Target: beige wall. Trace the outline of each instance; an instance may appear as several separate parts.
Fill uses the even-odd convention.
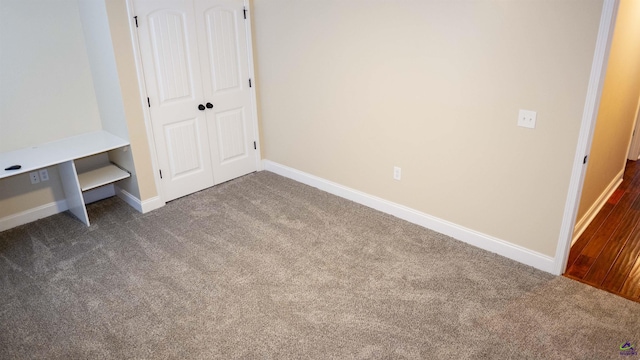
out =
[[[598,116],[579,209],[578,219],[582,219],[607,189],[611,183],[619,179],[618,175],[624,170],[640,94],[640,1],[634,0],[621,0],[617,18]]]
[[[263,154],[265,158],[420,211],[550,256],[555,255],[593,56],[603,0],[520,1],[423,1],[253,0]],[[538,123],[535,131],[515,126],[519,108],[538,111]],[[402,181],[392,180],[392,166],[402,166]]]
[[[30,184],[29,174],[23,174],[14,176],[0,180],[0,219],[31,209],[55,202],[64,198],[64,192],[60,183],[57,167],[52,167],[48,169],[50,181],[46,182],[41,182],[34,185]]]

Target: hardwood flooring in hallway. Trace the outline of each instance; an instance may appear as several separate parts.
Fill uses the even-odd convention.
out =
[[[628,161],[622,184],[612,195],[602,209],[572,247],[565,276],[638,302],[640,302],[640,168],[639,161]]]

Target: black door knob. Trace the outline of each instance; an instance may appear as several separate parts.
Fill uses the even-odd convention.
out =
[[[209,101],[207,104],[206,102],[206,108],[210,109],[214,107],[213,104],[212,105]]]
[[[199,104],[198,107],[199,110],[203,111],[205,110],[205,106],[201,104]]]

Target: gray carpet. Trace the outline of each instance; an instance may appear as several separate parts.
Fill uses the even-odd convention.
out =
[[[599,359],[621,359],[619,347],[624,342],[640,343],[640,304],[613,295],[561,277],[556,277],[467,245],[447,237],[267,172],[253,174],[169,203],[164,208],[142,215],[115,197],[89,205],[92,226],[88,229],[65,213],[0,233],[0,357],[9,359],[134,358],[227,359],[379,359],[475,359],[482,358]]]

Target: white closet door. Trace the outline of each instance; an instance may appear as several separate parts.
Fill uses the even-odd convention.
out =
[[[208,126],[213,166],[214,182],[218,184],[257,170],[257,153],[254,149],[254,141],[256,137],[253,121],[251,90],[249,86],[249,57],[247,49],[248,44],[245,21],[243,0],[198,0],[194,2],[202,73],[205,98],[215,106],[207,112]]]
[[[203,84],[203,74],[201,73],[196,32],[196,20],[192,1],[168,0],[134,0],[134,8],[138,23],[138,34],[147,92],[150,99],[150,112],[155,142],[162,178],[164,200],[168,201],[203,189],[213,185],[212,163],[206,117],[208,110],[200,111],[197,106],[204,103]]]

